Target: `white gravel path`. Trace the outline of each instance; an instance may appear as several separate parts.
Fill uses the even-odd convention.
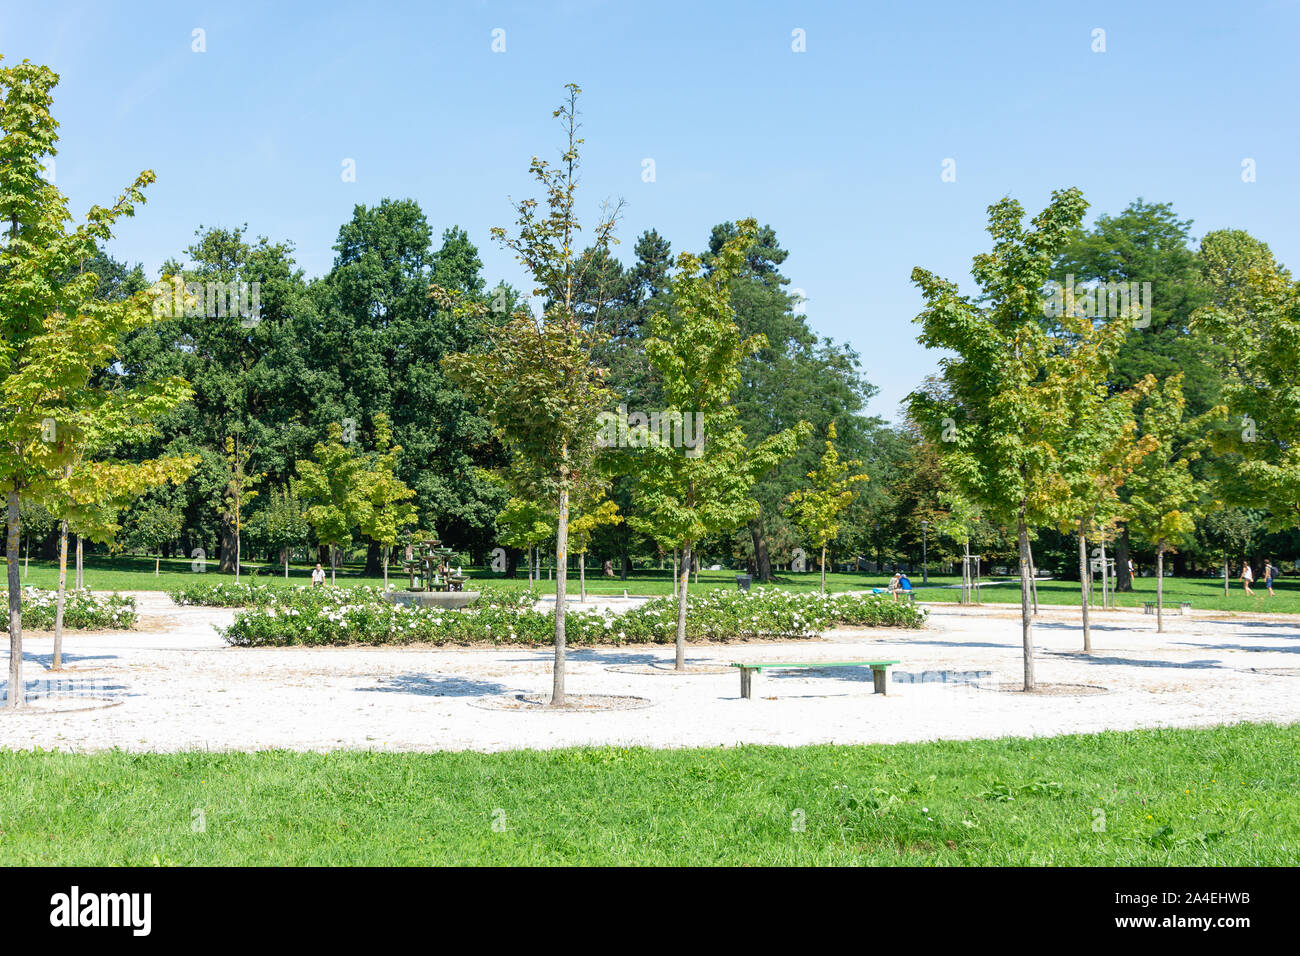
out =
[[[1191,618],[1169,617],[1166,634],[1156,635],[1153,618],[1126,611],[1095,614],[1093,656],[1072,654],[1081,644],[1077,610],[1045,609],[1036,626],[1038,681],[1104,687],[1108,693],[1077,696],[1030,696],[993,689],[1003,682],[1019,682],[1022,664],[1016,609],[937,606],[923,631],[847,630],[814,642],[690,647],[694,661],[900,659],[887,696],[872,695],[870,676],[855,669],[767,672],[756,678],[754,700],[741,700],[736,673],[683,676],[630,673],[631,665],[672,660],[670,646],[571,650],[567,686],[571,694],[636,695],[652,702],[645,709],[592,713],[510,712],[483,708],[486,697],[549,691],[551,651],[547,649],[311,648],[241,649],[224,646],[212,628],[232,620],[233,610],[177,607],[162,593],[140,592],[141,631],[70,635],[65,639],[66,673],[49,674],[51,638],[30,633],[25,640],[25,678],[37,704],[30,713],[0,712],[0,747],[87,750],[267,749],[492,750],[601,744],[671,747],[697,745],[851,743],[1052,734],[1164,726],[1198,726],[1245,721],[1300,722],[1300,677],[1252,673],[1251,669],[1300,669],[1300,621],[1233,618],[1208,612]],[[94,705],[102,699],[115,705],[72,713],[49,709]]]

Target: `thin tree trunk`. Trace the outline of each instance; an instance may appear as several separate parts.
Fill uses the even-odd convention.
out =
[[[1162,608],[1163,596],[1163,574],[1164,552],[1164,544],[1160,542],[1157,546],[1156,556],[1157,560],[1157,632],[1162,634],[1163,630]]]
[[[282,554],[284,570],[284,578],[288,581],[289,575],[289,552],[290,550],[287,546],[282,549]]]
[[[388,576],[390,552],[387,546],[380,545],[383,567],[383,573],[384,589],[387,590],[389,585]]]
[[[1225,550],[1224,559],[1224,596],[1229,597],[1229,575],[1230,571],[1229,564],[1229,560],[1227,552]]]
[[[1035,617],[1039,612],[1039,608],[1036,581],[1036,572],[1031,546],[1029,552],[1029,564],[1033,611]]]
[[[51,670],[60,670],[62,665],[62,638],[66,601],[67,564],[68,550],[68,525],[66,519],[61,521],[60,532],[59,569],[52,660]]]
[[[1035,689],[1033,650],[1032,617],[1030,604],[1031,598],[1030,569],[1032,560],[1030,551],[1027,526],[1022,505],[1018,526],[1021,590],[1022,632],[1024,662],[1024,691],[1031,691]]]
[[[76,589],[80,590],[84,588],[84,562],[83,537],[80,535],[76,535],[76,551],[75,555],[76,569]]]
[[[8,709],[17,709],[25,706],[25,688],[22,677],[21,587],[18,562],[20,527],[20,500],[17,488],[11,488],[7,494],[8,535],[6,544],[10,645],[10,660],[7,703]]]
[[[559,495],[557,524],[556,553],[557,574],[555,580],[555,651],[553,671],[553,691],[550,706],[555,707],[563,706],[566,702],[565,685],[565,662],[566,640],[565,625],[566,597],[567,546],[569,519],[569,490],[566,483],[567,477],[562,475],[562,483]]]
[[[161,555],[156,555],[155,572],[155,576],[156,578],[160,576],[160,565]]]
[[[235,538],[235,579],[237,584],[239,583],[241,570],[241,538],[238,526],[238,517],[237,520]]]
[[[586,599],[585,582],[585,551],[580,553],[579,558],[580,586],[580,601],[584,604]]]
[[[1082,613],[1083,647],[1084,653],[1091,653],[1092,649],[1091,644],[1089,614],[1090,590],[1086,537],[1084,529],[1084,522],[1081,518],[1078,539],[1080,566],[1081,599]]]
[[[824,544],[821,549],[821,564],[820,587],[821,594],[825,595],[826,577],[826,547]]]
[[[678,598],[676,638],[675,637],[676,657],[675,669],[681,671],[685,669],[685,643],[686,621],[690,572],[691,543],[687,542],[683,547],[682,554],[682,568]]]
[[[331,543],[330,550],[331,586],[335,586],[336,582],[337,547]]]

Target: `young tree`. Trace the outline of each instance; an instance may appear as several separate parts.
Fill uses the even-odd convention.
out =
[[[245,526],[246,504],[258,495],[255,486],[266,476],[249,472],[248,465],[253,449],[241,441],[240,435],[236,433],[226,437],[225,446],[228,478],[225,502],[233,531],[235,554],[234,566],[236,583],[240,581],[242,553],[242,532]]]
[[[387,414],[377,413],[374,419],[375,449],[368,466],[365,483],[369,491],[368,507],[363,510],[360,520],[360,532],[380,545],[383,569],[384,587],[388,587],[388,569],[391,551],[397,540],[403,527],[417,520],[417,510],[410,502],[415,493],[394,474],[402,446],[392,444],[392,434]]]
[[[294,484],[290,484],[279,489],[273,489],[270,493],[266,504],[261,513],[262,536],[269,546],[278,550],[281,554],[285,580],[289,577],[290,552],[293,547],[306,541],[311,529],[306,510]]]
[[[955,353],[942,359],[944,389],[915,391],[909,398],[910,415],[939,449],[956,489],[993,521],[1016,528],[1020,560],[1022,635],[1025,691],[1035,690],[1031,602],[1030,528],[1053,522],[1059,500],[1069,491],[1059,472],[1061,450],[1073,423],[1067,397],[1100,368],[1127,330],[1127,323],[1113,321],[1099,328],[1075,315],[1058,316],[1063,335],[1048,334],[1044,294],[1051,265],[1081,221],[1086,204],[1077,188],[1054,192],[1050,205],[1025,228],[1023,207],[1007,197],[989,208],[993,250],[976,256],[972,271],[982,293],[977,299],[961,295],[956,285],[917,267],[912,276],[927,301],[917,321],[922,325],[921,344]]]
[[[861,467],[862,462],[855,460],[840,461],[839,454],[834,445],[836,430],[833,421],[828,427],[825,451],[818,467],[808,473],[809,488],[796,490],[789,498],[789,512],[792,518],[815,543],[821,551],[821,593],[825,594],[827,544],[838,534],[840,521],[855,497],[852,485],[869,479],[865,474],[849,474],[853,469]]]
[[[298,493],[307,505],[307,518],[320,542],[330,546],[331,584],[336,583],[337,549],[351,544],[354,530],[364,521],[368,520],[371,499],[365,460],[342,440],[342,425],[336,421],[329,425],[327,441],[315,444],[312,460],[298,462]]]
[[[1190,463],[1198,457],[1202,439],[1192,437],[1204,434],[1204,421],[1186,419],[1181,375],[1174,375],[1152,390],[1141,416],[1143,437],[1151,440],[1151,449],[1134,470],[1127,483],[1130,491],[1127,525],[1143,540],[1155,548],[1157,566],[1157,632],[1163,632],[1163,587],[1164,553],[1190,540],[1194,534],[1196,521],[1203,509],[1201,484],[1190,469]]]
[[[719,250],[708,273],[701,272],[701,260],[688,253],[677,257],[678,272],[672,281],[672,308],[650,318],[645,346],[647,358],[660,383],[667,404],[658,433],[645,426],[628,430],[632,445],[645,449],[636,458],[638,515],[628,518],[633,527],[680,553],[676,645],[676,670],[685,670],[685,632],[692,549],[703,537],[739,527],[753,519],[761,506],[749,495],[758,480],[807,440],[812,427],[803,421],[749,448],[730,399],[740,380],[740,361],[763,345],[762,337],[741,338],[730,299],[730,281],[740,270],[758,229],[755,220],[740,221],[736,234]],[[688,415],[694,416],[698,434],[686,425]]]
[[[155,577],[159,576],[162,549],[178,539],[183,529],[183,514],[176,508],[156,499],[151,499],[135,512],[125,539],[129,546],[155,555]]]
[[[551,707],[565,705],[565,608],[571,495],[575,475],[586,463],[579,458],[593,447],[598,413],[612,403],[597,356],[605,338],[606,309],[612,290],[582,282],[589,273],[583,258],[607,254],[614,241],[613,230],[622,204],[604,207],[594,228],[591,247],[582,255],[576,246],[580,226],[576,206],[580,145],[577,100],[581,89],[570,83],[568,101],[553,113],[564,125],[567,143],[557,167],[535,157],[529,169],[545,194],[544,206],[532,198],[515,203],[518,233],[511,235],[499,227],[491,233],[522,262],[536,281],[534,293],[547,303],[540,318],[522,310],[488,331],[489,349],[448,356],[444,361],[451,377],[468,387],[484,407],[500,440],[534,475],[545,476],[545,492],[557,503],[556,546],[555,658]],[[434,289],[434,295],[445,298],[444,290]]]
[[[22,498],[29,494],[46,502],[83,445],[78,416],[92,415],[97,402],[86,400],[94,375],[114,364],[123,336],[154,321],[149,297],[141,293],[112,303],[93,300],[96,274],[82,270],[82,264],[94,257],[118,220],[132,215],[153,175],[143,171],[111,208],[92,206],[83,224],[70,231],[66,196],[42,177],[42,159],[56,154],[56,124],[50,115],[51,91],[59,79],[49,68],[26,62],[0,69],[0,166],[0,224],[6,235],[0,250],[0,485],[7,498],[10,661],[7,707],[18,708],[26,704],[22,676],[21,586],[19,576]]]
[[[1114,395],[1107,394],[1105,382],[1087,373],[1076,380],[1078,386],[1068,400],[1074,425],[1065,436],[1060,455],[1060,472],[1068,487],[1068,496],[1061,499],[1058,525],[1063,533],[1076,533],[1080,566],[1081,615],[1084,653],[1091,653],[1088,535],[1099,533],[1121,513],[1120,488],[1145,455],[1153,450],[1154,439],[1148,435],[1138,440],[1133,404],[1145,397],[1154,382],[1150,378],[1142,380],[1132,388]]]

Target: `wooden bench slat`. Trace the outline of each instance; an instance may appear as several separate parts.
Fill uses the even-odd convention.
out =
[[[769,668],[804,668],[854,666],[889,666],[899,664],[899,660],[887,660],[883,661],[835,661],[748,663],[731,663],[730,666],[758,670]]]
[[[886,660],[884,661],[829,661],[748,663],[732,662],[730,666],[740,669],[741,697],[745,699],[752,699],[752,680],[755,672],[760,672],[764,669],[844,667],[871,667],[874,693],[885,695],[887,691],[887,667],[902,663],[898,660]]]

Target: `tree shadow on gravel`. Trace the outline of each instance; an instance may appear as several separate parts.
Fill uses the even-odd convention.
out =
[[[501,694],[510,692],[511,688],[493,681],[482,681],[453,676],[409,674],[383,678],[378,686],[357,688],[361,692],[400,693],[436,697],[475,697]]]

